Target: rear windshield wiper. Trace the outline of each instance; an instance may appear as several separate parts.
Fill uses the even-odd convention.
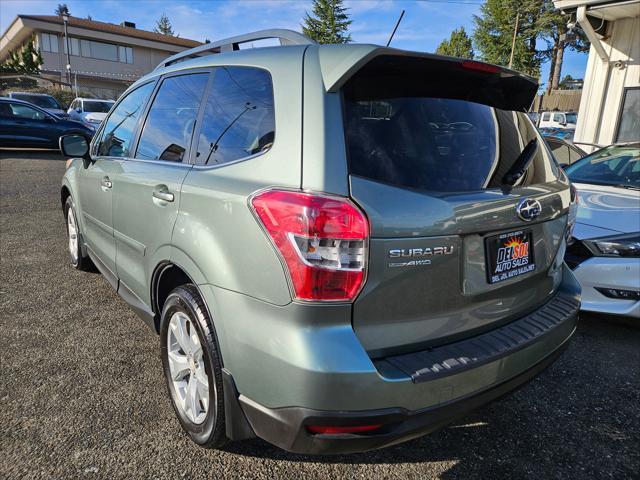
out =
[[[502,184],[506,186],[513,186],[524,174],[527,170],[537,151],[538,142],[535,138],[526,145],[511,167],[505,174],[502,179]]]

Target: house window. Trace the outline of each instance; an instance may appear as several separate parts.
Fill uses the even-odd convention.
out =
[[[620,116],[618,122],[616,137],[615,142],[628,142],[640,140],[640,87],[625,88]]]
[[[58,36],[54,34],[42,33],[41,36],[42,41],[41,50],[46,52],[59,53]]]
[[[97,59],[133,64],[133,51],[131,47],[127,47],[106,43],[70,37],[69,42],[71,51],[71,55]],[[67,41],[63,39],[64,52],[67,53]],[[47,42],[53,42],[53,40],[44,40],[44,33],[43,35],[43,43],[46,48]],[[43,48],[44,51],[53,51],[57,52],[57,41],[55,44],[55,50],[47,50]],[[55,37],[53,34],[51,37]]]
[[[129,47],[119,46],[119,61],[123,63],[133,64],[133,51],[131,47]]]

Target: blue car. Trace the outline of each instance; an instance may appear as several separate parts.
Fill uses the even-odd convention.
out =
[[[43,109],[27,102],[8,98],[0,98],[0,147],[33,148],[45,148],[58,149],[60,136],[68,134],[81,134],[90,139],[93,134],[93,130],[78,122],[61,118],[47,112]]]

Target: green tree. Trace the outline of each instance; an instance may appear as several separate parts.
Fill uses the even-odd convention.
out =
[[[576,26],[572,32],[568,32],[567,25],[567,18],[560,11],[556,10],[551,0],[544,0],[543,12],[539,20],[541,35],[547,46],[541,53],[544,59],[551,62],[549,72],[547,83],[547,92],[554,90],[559,88],[564,54],[565,50],[568,48],[575,51],[584,52],[588,51],[590,44],[584,32],[580,27]]]
[[[516,37],[512,68],[519,71],[538,78],[543,55],[536,48],[536,42],[541,34],[541,27],[539,19],[544,9],[544,0],[487,0],[481,7],[481,12],[479,16],[474,16],[475,30],[473,36],[474,45],[481,59],[490,63],[507,66],[511,55],[513,36],[516,29]]]
[[[43,60],[40,52],[35,46],[35,36],[32,36],[25,44],[18,49],[11,51],[8,58],[0,67],[1,72],[33,74],[39,74]]]
[[[460,28],[455,30],[451,33],[450,38],[442,41],[436,50],[435,54],[445,55],[455,57],[470,59],[474,59],[474,53],[471,39],[467,34],[462,25]]]
[[[58,4],[54,12],[56,16],[70,15],[70,12],[68,7],[66,3],[61,3],[63,4]]]
[[[154,28],[154,32],[173,36],[177,36],[173,30],[172,25],[167,15],[163,12],[159,19],[156,23],[156,27]]]
[[[348,32],[349,25],[353,22],[348,18],[347,9],[343,4],[343,0],[313,0],[313,7],[311,16],[307,11],[302,27],[303,33],[319,43],[324,44],[343,44],[351,41],[351,36]]]

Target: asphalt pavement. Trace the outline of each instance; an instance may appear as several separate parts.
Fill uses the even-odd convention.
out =
[[[577,332],[567,351],[555,364],[522,389],[433,434],[383,450],[350,456],[312,457],[289,454],[259,440],[231,444],[221,451],[201,449],[185,437],[174,415],[163,383],[158,337],[140,321],[98,273],[77,272],[69,266],[59,191],[65,160],[55,154],[39,152],[0,152],[0,454],[0,478],[6,479],[233,478],[292,479],[306,478],[481,479],[516,478],[547,479],[636,478],[640,477],[640,328],[603,318],[582,318]]]

